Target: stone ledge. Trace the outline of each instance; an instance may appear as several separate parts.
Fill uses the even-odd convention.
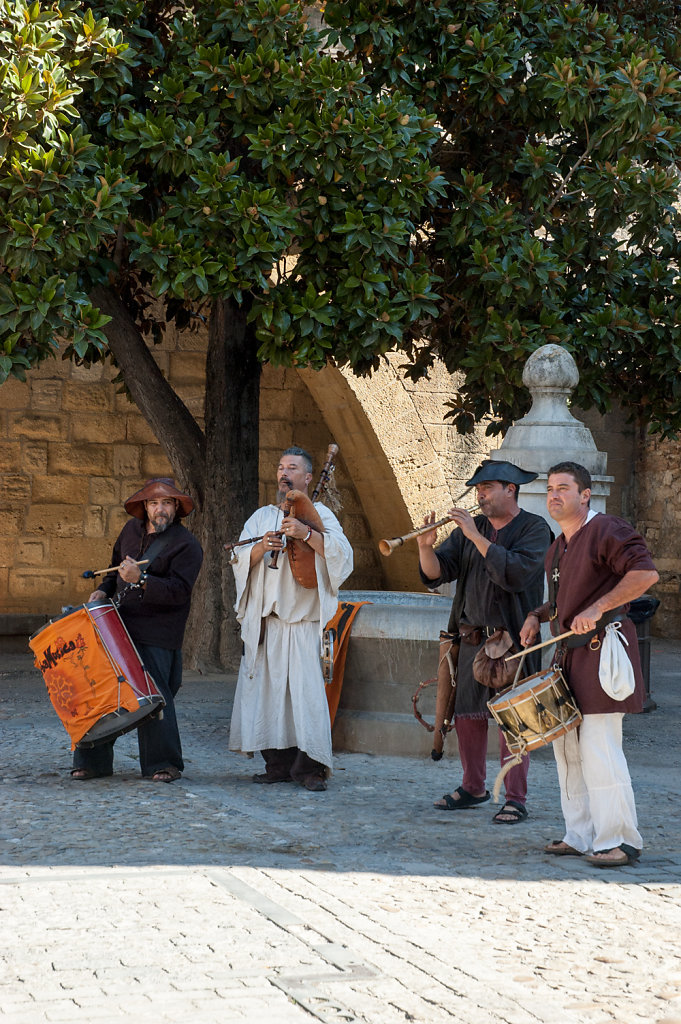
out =
[[[413,715],[408,714],[350,710],[339,708],[332,733],[334,751],[365,753],[374,755],[420,757],[429,760],[432,747],[432,735],[416,721]],[[446,739],[444,759],[457,759],[458,751],[455,734],[451,732]]]
[[[13,613],[0,614],[0,654],[13,654],[25,652],[29,654],[28,643],[28,638],[47,623],[49,617],[45,614]]]
[[[5,614],[0,614],[0,638],[9,637],[29,637],[37,630],[41,628],[48,620],[48,616],[43,614],[31,614],[7,613]]]

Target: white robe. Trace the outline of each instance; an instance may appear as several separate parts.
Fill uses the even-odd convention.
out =
[[[316,590],[304,589],[293,579],[287,554],[280,554],[277,572],[269,568],[271,556],[267,554],[251,570],[250,565],[251,545],[235,549],[239,559],[233,565],[237,590],[235,607],[244,645],[231,721],[229,749],[248,752],[266,749],[284,749],[296,746],[313,759],[332,768],[331,730],[320,659],[321,630],[337,611],[339,588],[352,571],[353,563],[352,549],[333,513],[322,504],[316,502],[315,507],[324,525],[324,558],[316,553],[315,562],[318,585]],[[269,505],[258,509],[246,522],[240,540],[280,528],[283,514],[277,506]],[[267,620],[263,642],[259,645],[262,618]]]

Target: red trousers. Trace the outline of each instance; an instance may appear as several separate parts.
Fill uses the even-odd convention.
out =
[[[486,762],[489,719],[461,717],[457,716],[454,721],[463,773],[462,788],[474,795],[483,793],[486,789]],[[525,755],[520,764],[513,767],[505,777],[506,800],[512,800],[524,806],[527,794],[527,778],[529,766],[529,755]],[[501,764],[511,757],[502,732],[499,729]]]

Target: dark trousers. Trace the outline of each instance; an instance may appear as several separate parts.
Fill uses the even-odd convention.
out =
[[[154,717],[141,724],[137,730],[141,772],[144,777],[152,776],[155,772],[172,767],[182,771],[184,767],[181,745],[175,710],[174,698],[182,685],[182,650],[169,650],[137,643],[136,646],[143,664],[152,677],[166,703],[162,718]],[[91,748],[75,749],[72,767],[88,769],[98,776],[110,776],[113,772],[114,747],[115,739]]]
[[[295,746],[290,748],[280,749],[271,748],[260,751],[266,763],[266,773],[270,779],[277,780],[291,778],[297,782],[303,782],[306,777],[313,776],[324,778],[326,769],[325,765],[312,759],[304,752]]]

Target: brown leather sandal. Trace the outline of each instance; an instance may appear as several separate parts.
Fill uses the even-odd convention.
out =
[[[153,781],[169,783],[181,778],[181,772],[176,767],[171,765],[168,768],[160,769],[152,774],[151,779]]]
[[[557,856],[576,856],[581,857],[585,855],[582,852],[578,850],[561,840],[554,840],[545,847],[543,852],[549,854]]]

